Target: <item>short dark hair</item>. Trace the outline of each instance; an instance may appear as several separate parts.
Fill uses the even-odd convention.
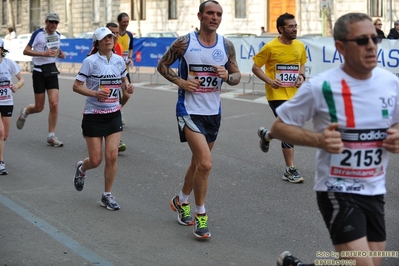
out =
[[[287,13],[283,13],[285,14],[280,15],[277,20],[276,22],[276,26],[279,33],[281,34],[280,29],[279,31],[279,27],[281,27],[285,26],[285,20],[290,20],[295,19],[295,16],[291,14]]]
[[[117,24],[113,22],[110,22],[106,24],[106,27],[109,28],[109,27],[113,28],[117,28],[119,26]]]
[[[202,13],[204,12],[205,6],[207,3],[212,2],[212,3],[220,5],[219,2],[218,2],[214,0],[208,0],[203,2],[202,2],[199,7],[199,13],[203,14]]]
[[[129,15],[127,13],[123,12],[121,13],[117,16],[117,21],[120,22],[121,22],[124,17],[129,17]]]

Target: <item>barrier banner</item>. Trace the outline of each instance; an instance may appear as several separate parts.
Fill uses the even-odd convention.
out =
[[[80,63],[85,59],[92,48],[92,39],[62,39],[60,45],[61,50],[66,54],[66,58],[64,59],[59,59],[59,62]]]
[[[333,37],[299,37],[298,40],[302,41],[305,45],[307,57],[307,61],[305,65],[307,77],[312,77],[335,66],[342,64],[344,60],[342,56],[335,48]],[[245,38],[228,38],[235,46],[237,62],[240,70],[243,73],[252,73],[252,68],[253,62],[252,57],[261,50],[264,44],[276,37],[247,37]],[[399,77],[399,41],[395,40],[383,39],[382,43],[378,44],[378,66],[387,70]]]
[[[302,41],[305,45],[307,57],[306,68],[306,77],[313,77],[321,72],[343,63],[343,57],[335,48],[333,37],[299,37],[298,40]],[[176,38],[134,38],[134,53],[133,55],[134,65],[138,67],[157,67],[158,63],[160,59]],[[276,37],[261,37],[230,37],[228,38],[235,46],[237,62],[241,73],[252,73],[252,68],[253,62],[252,57],[259,52],[263,45]],[[378,66],[383,68],[393,73],[399,77],[399,40],[393,40],[383,39],[382,43],[378,44]],[[92,39],[61,39],[61,48],[66,54],[66,60],[59,59],[59,62],[81,63],[86,58],[92,47]],[[18,62],[30,62],[32,57],[23,55],[23,50],[26,46],[28,40],[15,40],[5,42],[5,46],[10,52],[7,57]],[[171,68],[177,68],[179,62],[175,62]]]
[[[133,58],[134,62],[134,65],[140,67],[140,66],[147,67],[157,67],[159,61],[163,55],[167,50],[176,38],[136,38],[134,40],[134,49],[133,47],[134,54]],[[172,68],[177,68],[178,64],[176,61],[172,66]]]

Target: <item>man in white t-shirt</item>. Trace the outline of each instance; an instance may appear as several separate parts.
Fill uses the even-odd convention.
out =
[[[326,71],[312,78],[303,84],[294,97],[276,109],[278,116],[270,130],[276,138],[295,144],[317,148],[317,162],[314,188],[317,194],[317,202],[335,249],[340,255],[340,259],[352,265],[373,266],[381,266],[382,257],[374,256],[355,256],[353,251],[361,251],[367,254],[385,250],[386,237],[384,213],[384,198],[388,159],[388,153],[399,153],[399,79],[391,73],[381,68],[377,68],[378,46],[381,41],[377,34],[371,18],[367,14],[357,13],[348,13],[337,20],[334,27],[335,46],[344,59],[342,65]],[[279,256],[277,265],[306,265],[286,251]],[[307,120],[313,120],[314,131],[303,128]]]
[[[24,125],[28,115],[32,114],[39,113],[44,109],[45,99],[45,92],[47,91],[49,106],[49,119],[47,144],[54,147],[62,147],[63,143],[55,136],[55,131],[58,118],[58,110],[59,92],[58,75],[59,73],[56,64],[58,58],[65,59],[66,55],[60,48],[60,34],[56,31],[60,19],[58,14],[51,12],[46,16],[45,23],[45,27],[38,29],[32,33],[31,39],[23,51],[24,55],[32,56],[33,69],[32,74],[34,95],[35,102],[21,109],[19,117],[17,121],[17,128],[21,130]]]

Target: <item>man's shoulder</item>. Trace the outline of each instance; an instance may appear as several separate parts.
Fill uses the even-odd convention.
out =
[[[38,29],[32,32],[31,37],[31,39],[33,39],[41,35],[43,36],[43,32],[44,32],[43,28],[39,28],[41,29]]]
[[[132,40],[133,38],[133,33],[130,31],[126,31],[126,33]]]

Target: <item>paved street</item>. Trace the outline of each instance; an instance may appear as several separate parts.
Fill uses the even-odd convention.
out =
[[[313,189],[313,177],[315,169],[315,149],[297,147],[295,161],[306,182],[302,184],[291,184],[281,180],[284,164],[279,141],[272,141],[269,154],[262,153],[258,146],[257,127],[271,125],[274,117],[264,98],[263,86],[257,85],[253,96],[249,85],[244,96],[242,86],[224,88],[222,103],[222,126],[213,151],[213,169],[210,177],[206,204],[212,238],[208,241],[196,241],[191,228],[179,225],[174,212],[169,208],[169,201],[180,189],[191,154],[187,145],[179,142],[175,112],[176,88],[161,78],[149,85],[149,75],[134,75],[135,92],[123,110],[126,123],[121,137],[129,148],[118,157],[118,172],[112,191],[122,210],[113,212],[100,207],[99,202],[103,187],[103,165],[87,173],[86,184],[83,192],[77,192],[72,183],[76,162],[88,156],[80,127],[85,97],[72,92],[74,74],[64,74],[60,76],[59,120],[56,134],[65,146],[60,148],[46,146],[48,105],[42,113],[29,116],[24,128],[20,131],[14,126],[20,109],[34,100],[30,74],[25,75],[26,85],[13,96],[15,105],[9,137],[5,144],[5,160],[9,175],[0,177],[0,266],[53,266],[113,265],[117,266],[144,265],[267,265],[274,265],[277,257],[283,250],[289,250],[307,263],[317,259],[316,251],[332,252],[333,248],[317,206]],[[386,197],[387,250],[399,252],[399,172],[398,155],[393,155],[388,171],[388,193]],[[384,259],[384,266],[399,266],[399,259]],[[194,204],[194,196],[189,198]]]

